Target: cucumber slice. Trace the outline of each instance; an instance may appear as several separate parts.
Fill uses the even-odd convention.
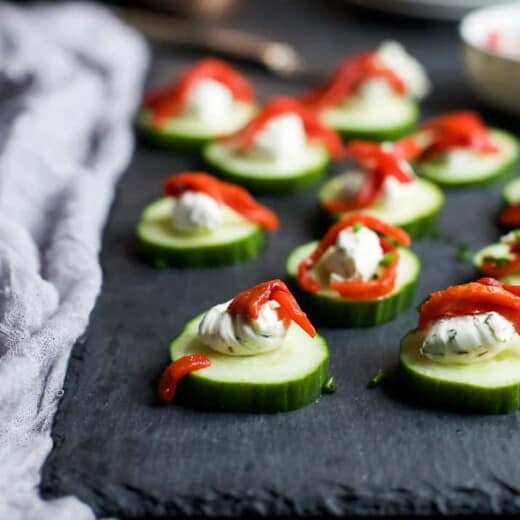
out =
[[[256,256],[262,248],[264,241],[264,232],[261,227],[246,220],[228,207],[223,207],[223,220],[221,225],[215,232],[192,235],[186,235],[175,231],[172,221],[172,211],[175,202],[173,198],[162,198],[148,206],[143,212],[137,228],[137,234],[141,255],[156,267],[160,268],[173,267],[207,267],[231,264],[245,261]]]
[[[421,355],[419,351],[423,335],[420,331],[414,330],[407,334],[401,342],[399,364],[400,382],[419,399],[427,404],[481,413],[508,413],[520,408],[520,343],[518,339],[494,358],[490,360],[468,365],[454,365],[438,364]]]
[[[328,165],[330,160],[329,155],[325,147],[319,144],[309,144],[304,152],[298,159],[297,163],[289,165],[275,163],[271,160],[259,157],[241,156],[235,153],[227,143],[214,142],[206,146],[203,150],[203,156],[212,171],[257,193],[288,193],[304,187],[312,183],[321,177]]]
[[[382,102],[377,103],[358,97],[343,106],[325,109],[322,113],[321,118],[324,123],[337,131],[346,139],[354,138],[378,141],[394,140],[409,133],[414,129],[419,117],[419,110],[415,101],[406,97],[392,96]]]
[[[377,203],[367,208],[361,210],[404,229],[415,239],[423,237],[432,232],[436,225],[436,221],[444,202],[444,196],[441,190],[431,182],[421,179],[416,179],[413,183],[403,186],[402,197],[394,204]],[[324,184],[319,193],[319,200],[321,204],[328,200],[334,200],[339,198],[344,185],[345,175],[340,175],[330,180]],[[349,213],[332,215],[334,219],[340,219]]]
[[[299,264],[302,260],[310,255],[318,243],[312,242],[299,247],[292,252],[287,261],[287,269],[292,289],[298,293],[298,300],[303,308],[318,325],[334,327],[371,327],[392,320],[411,306],[420,269],[420,262],[417,256],[407,248],[399,248],[400,259],[398,267],[397,281],[394,290],[388,295],[374,300],[360,301],[341,298],[336,291],[327,288],[315,293],[304,292],[299,286],[296,277]],[[322,278],[321,283],[326,285],[326,280]]]
[[[329,355],[326,341],[318,335],[311,339],[297,324],[291,324],[283,345],[278,350],[254,356],[240,357],[227,356],[216,352],[203,345],[198,339],[197,333],[202,314],[188,323],[181,335],[172,342],[170,349],[172,361],[191,353],[203,353],[211,359],[211,366],[190,374],[180,382],[176,396],[181,402],[197,407],[227,411],[266,413],[283,412],[303,407],[313,402],[319,397],[328,378]]]
[[[516,178],[505,185],[503,191],[503,197],[505,202],[509,205],[514,205],[520,203],[520,178]]]
[[[473,259],[473,263],[476,268],[480,270],[482,263],[482,258],[489,255],[498,258],[503,258],[510,257],[509,248],[506,244],[500,243],[496,243],[487,246],[482,249],[476,253]],[[503,282],[509,284],[520,285],[520,272],[517,273],[513,273],[499,279]]]
[[[462,169],[455,170],[447,168],[446,162],[442,156],[434,157],[428,160],[418,161],[414,164],[417,173],[445,187],[459,187],[483,185],[496,180],[509,172],[511,168],[518,159],[519,151],[518,143],[515,137],[501,130],[492,129],[490,133],[493,142],[500,147],[500,152],[479,157],[472,160]]]
[[[240,102],[235,102],[234,106],[226,121],[217,125],[208,125],[188,115],[180,115],[172,118],[164,125],[159,128],[153,123],[151,112],[146,110],[141,111],[137,120],[137,125],[142,136],[151,143],[166,147],[179,148],[198,148],[220,136],[232,133],[243,127],[253,116],[258,111],[255,104]]]

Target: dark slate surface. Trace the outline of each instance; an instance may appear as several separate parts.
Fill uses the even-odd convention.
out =
[[[139,148],[120,189],[106,230],[102,260],[106,278],[86,339],[74,349],[54,430],[55,447],[44,468],[43,491],[47,497],[73,493],[91,505],[99,515],[136,516],[274,514],[366,514],[504,512],[520,511],[519,416],[468,416],[418,408],[380,389],[366,390],[366,384],[379,368],[390,369],[396,364],[398,338],[417,320],[413,310],[389,324],[368,330],[322,330],[332,350],[331,368],[338,381],[338,392],[300,411],[279,415],[241,415],[201,412],[174,406],[158,407],[153,396],[157,377],[168,360],[167,346],[190,317],[259,281],[284,275],[284,258],[297,245],[313,237],[316,212],[314,189],[293,197],[265,199],[282,216],[282,232],[270,238],[268,246],[257,261],[223,269],[157,271],[136,260],[132,234],[141,209],[159,194],[159,185],[169,172],[197,166],[197,158]],[[292,1],[251,3],[236,17],[235,26],[264,31],[294,41],[310,59],[334,63],[343,54],[375,45],[381,38],[400,38],[426,63],[435,81],[435,93],[425,106],[426,116],[441,110],[478,106],[467,91],[459,66],[459,51],[455,26],[402,22],[345,10],[342,3]],[[472,278],[472,267],[455,259],[455,243],[463,238],[477,248],[499,236],[492,220],[500,204],[499,187],[450,193],[441,221],[442,240],[427,240],[414,246],[425,263],[416,300],[420,300],[426,292]],[[254,80],[263,99],[277,92],[297,92],[300,88],[269,77],[260,71],[246,69]],[[163,49],[157,52],[152,83],[186,63],[188,58]],[[519,132],[518,123],[486,110],[491,122]]]

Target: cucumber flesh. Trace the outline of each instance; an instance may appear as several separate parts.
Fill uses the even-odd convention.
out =
[[[433,405],[481,413],[507,413],[520,408],[520,341],[518,337],[505,349],[491,360],[465,365],[456,364],[450,365],[436,363],[421,354],[419,350],[422,342],[423,335],[421,331],[413,330],[402,339],[400,350],[400,379],[404,386],[412,391],[414,395],[422,401]]]
[[[329,155],[326,148],[319,144],[308,144],[303,154],[299,156],[295,163],[287,164],[279,164],[267,158],[238,155],[230,145],[225,143],[215,142],[207,145],[203,150],[204,159],[212,171],[255,192],[274,193],[286,193],[308,185],[321,177],[329,162]]]
[[[328,379],[329,352],[325,340],[318,335],[311,339],[298,325],[292,323],[282,346],[277,350],[254,356],[229,356],[213,351],[199,341],[197,331],[202,314],[188,323],[183,332],[171,345],[170,350],[172,361],[187,354],[200,353],[207,355],[211,362],[211,366],[190,374],[180,382],[176,397],[182,402],[193,406],[216,410],[261,413],[284,412],[305,406],[313,402],[321,395],[322,388]]]
[[[503,190],[503,197],[505,201],[508,205],[514,205],[520,203],[520,178],[516,178],[506,184]]]
[[[297,272],[300,262],[309,256],[316,247],[317,242],[312,242],[299,247],[292,252],[287,261],[287,269],[292,288],[298,293],[298,300],[313,321],[322,326],[339,327],[365,327],[374,326],[392,320],[412,305],[416,284],[420,269],[420,261],[412,251],[406,248],[399,248],[400,261],[399,259],[396,286],[390,294],[374,300],[362,301],[341,298],[335,290],[325,288],[316,293],[310,293],[302,290],[299,286],[297,280]],[[322,285],[326,286],[327,280],[324,273],[317,273],[318,279]]]
[[[487,246],[482,249],[476,253],[473,259],[473,263],[477,269],[481,269],[482,261],[483,257],[487,256],[491,256],[495,257],[500,258],[510,257],[509,245],[502,243],[496,243]],[[517,273],[513,273],[499,279],[506,284],[520,285],[520,271]]]
[[[394,140],[412,131],[419,117],[419,111],[415,101],[406,97],[396,96],[390,96],[378,103],[357,96],[342,106],[327,108],[322,112],[321,118],[324,123],[339,132],[346,139],[355,138],[379,141]]]
[[[144,135],[157,142],[161,142],[166,145],[200,145],[213,140],[218,137],[232,133],[243,127],[254,115],[258,109],[255,104],[236,101],[229,115],[226,120],[215,124],[210,124],[203,122],[189,115],[180,115],[173,117],[163,125],[159,127],[154,124],[151,112],[147,110],[142,110],[138,117],[138,126]]]
[[[416,179],[413,183],[403,186],[402,196],[393,204],[387,204],[379,202],[361,210],[364,212],[403,228],[414,238],[418,238],[427,235],[435,226],[438,215],[444,203],[444,196],[441,190],[434,184],[423,179]],[[321,204],[328,200],[335,200],[341,197],[345,181],[345,175],[340,175],[325,183],[319,192],[319,200]],[[338,219],[350,213],[334,214],[334,218]]]
[[[500,148],[499,152],[494,154],[480,155],[475,154],[475,158],[467,163],[464,167],[456,170],[449,168],[445,160],[441,155],[427,160],[417,161],[414,166],[418,174],[446,187],[452,187],[484,184],[492,181],[507,173],[518,158],[519,150],[517,140],[511,135],[501,130],[491,129],[491,140]]]
[[[201,267],[231,264],[247,260],[257,255],[262,247],[264,240],[264,232],[261,227],[248,221],[227,206],[222,206],[223,216],[222,224],[215,231],[191,235],[177,232],[174,228],[172,220],[172,213],[175,202],[173,198],[161,198],[147,207],[143,212],[137,230],[137,235],[141,252],[143,256],[157,267],[185,266],[194,267]]]

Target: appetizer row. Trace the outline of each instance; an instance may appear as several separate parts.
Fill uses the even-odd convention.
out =
[[[326,341],[319,335],[285,284],[280,280],[272,280],[257,285],[239,294],[231,300],[217,305],[188,323],[184,331],[170,346],[172,362],[164,371],[159,383],[159,398],[164,401],[178,400],[192,406],[219,410],[264,413],[284,412],[311,404],[322,394],[334,392],[335,382],[329,373],[329,353]],[[398,383],[418,399],[426,403],[484,413],[506,413],[520,408],[520,286],[504,284],[493,278],[483,278],[475,282],[454,286],[433,293],[420,305],[418,326],[403,337],[400,345]]]
[[[343,147],[340,137],[383,140],[396,139],[413,131],[418,118],[416,105],[410,97],[428,92],[428,82],[419,64],[396,43],[387,43],[377,51],[360,54],[346,60],[326,83],[297,99],[284,97],[276,98],[260,110],[255,101],[252,86],[236,69],[224,62],[214,59],[203,60],[187,71],[173,84],[147,95],[139,119],[139,125],[144,135],[157,142],[171,146],[203,146],[202,155],[212,171],[255,192],[270,193],[286,193],[310,184],[322,175],[331,159],[349,157],[361,162],[365,178],[371,177],[374,167],[367,162],[363,149]],[[391,176],[394,182],[406,183],[415,173],[444,186],[463,186],[488,182],[505,173],[518,157],[518,146],[515,138],[503,131],[487,127],[475,112],[461,111],[443,115],[423,123],[400,152],[403,160],[412,163]],[[364,204],[376,196],[368,187],[356,194],[353,190],[363,184],[357,175],[334,179],[325,194],[326,198],[340,198],[344,206]],[[337,192],[345,180],[349,180],[347,193]],[[380,176],[390,174],[388,165]],[[390,148],[390,144],[385,142],[382,148]]]
[[[287,268],[289,279],[302,292],[305,305],[316,320],[332,326],[371,326],[393,319],[410,305],[419,271],[419,260],[410,250],[410,237],[404,230],[368,214],[354,213],[344,217],[331,227],[319,242],[310,242],[299,247],[288,257]],[[171,176],[164,184],[164,197],[145,209],[137,230],[141,253],[156,266],[211,266],[242,261],[257,255],[263,243],[264,230],[277,230],[279,220],[272,211],[260,204],[244,189],[201,172],[186,172]]]

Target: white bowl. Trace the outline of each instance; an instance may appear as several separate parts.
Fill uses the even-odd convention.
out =
[[[481,9],[472,12],[463,19],[460,25],[460,35],[464,43],[464,55],[466,70],[470,83],[477,95],[494,106],[520,116],[520,1]],[[493,51],[487,47],[486,40],[492,31],[499,31],[503,38],[508,37],[515,40],[516,49],[509,51],[502,49]]]

